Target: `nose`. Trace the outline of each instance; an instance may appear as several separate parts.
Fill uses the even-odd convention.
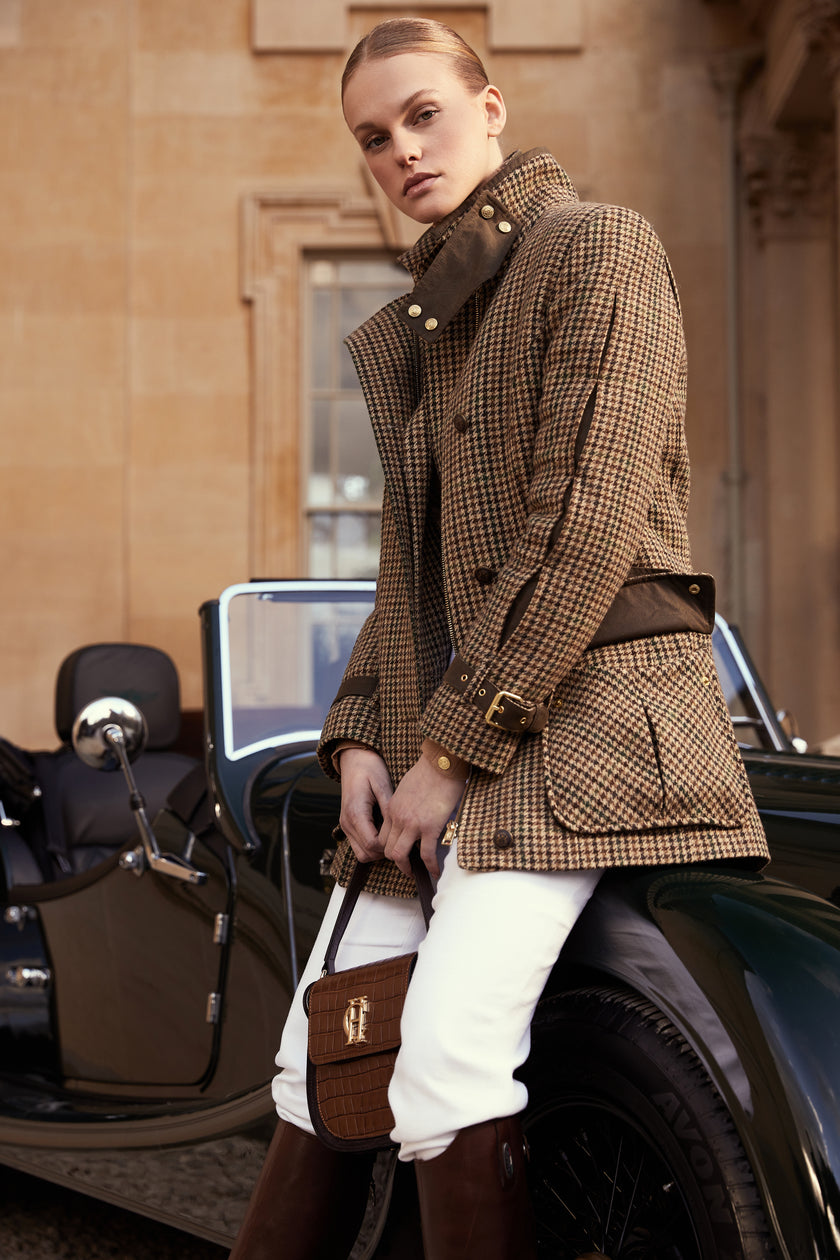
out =
[[[420,160],[420,147],[415,136],[407,129],[402,128],[392,135],[392,139],[394,155],[398,163],[407,166]]]

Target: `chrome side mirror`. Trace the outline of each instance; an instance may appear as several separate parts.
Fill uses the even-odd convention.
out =
[[[146,720],[140,710],[131,702],[119,697],[104,697],[91,702],[80,711],[72,727],[72,743],[77,755],[87,765],[94,769],[112,771],[121,767],[121,758],[115,746],[115,738],[118,743],[121,734],[123,746],[129,762],[133,762],[144,750],[148,736]]]
[[[207,879],[206,873],[196,869],[188,860],[176,854],[161,852],[146,811],[145,801],[136,784],[130,765],[144,749],[148,734],[145,718],[139,709],[131,702],[119,697],[104,697],[88,704],[77,716],[71,732],[73,746],[80,759],[91,768],[99,770],[121,769],[128,787],[131,805],[143,846],[139,861],[160,874],[193,885],[203,885]],[[141,875],[143,867],[126,861],[125,867]]]

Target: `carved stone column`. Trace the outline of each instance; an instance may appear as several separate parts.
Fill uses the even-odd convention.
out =
[[[741,626],[752,603],[747,590],[744,558],[746,534],[743,506],[743,494],[746,478],[742,432],[740,293],[740,251],[737,135],[740,95],[747,73],[754,67],[759,54],[756,48],[735,48],[717,54],[710,60],[710,73],[718,96],[723,152],[726,259],[727,442],[728,457],[724,480],[726,489],[727,521],[726,571],[718,575],[718,600],[730,618]]]
[[[751,270],[747,277],[743,319],[751,356],[750,375],[753,458],[763,463],[765,491],[764,564],[765,616],[762,662],[776,702],[797,711],[803,731],[811,740],[832,735],[840,713],[840,684],[837,645],[840,640],[840,606],[836,578],[840,541],[838,486],[836,267],[834,215],[834,137],[811,127],[802,131],[750,131],[742,137],[741,152],[745,196],[754,231]]]
[[[809,51],[828,66],[833,102],[835,147],[840,155],[840,0],[797,0],[797,17]],[[835,160],[836,175],[840,179],[840,160]],[[840,216],[838,216],[838,232],[840,232]]]

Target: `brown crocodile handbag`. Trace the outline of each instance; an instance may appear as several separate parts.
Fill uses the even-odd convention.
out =
[[[307,987],[303,999],[309,1020],[307,1078],[307,1100],[315,1133],[332,1149],[350,1151],[383,1149],[393,1145],[389,1135],[395,1121],[388,1102],[387,1092],[400,1043],[400,1022],[407,989],[417,956],[415,952],[336,972],[334,965],[338,947],[357,899],[367,880],[370,864],[358,863],[347,889],[337,921],[329,942],[322,977]],[[410,858],[426,927],[431,917],[432,885],[426,868],[415,848]]]

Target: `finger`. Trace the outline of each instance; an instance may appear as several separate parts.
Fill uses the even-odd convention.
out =
[[[377,835],[377,839],[382,848],[384,854],[393,829],[391,822],[386,813],[383,817],[383,821]]]
[[[367,799],[361,802],[355,797],[350,797],[343,803],[340,815],[340,823],[347,835],[355,838],[367,844],[372,844],[376,842],[377,830],[372,814],[372,801]]]
[[[383,779],[371,780],[370,784],[371,790],[381,810],[384,812],[394,794],[394,790],[388,777],[384,775]]]
[[[362,828],[356,827],[349,823],[345,824],[343,819],[340,823],[340,827],[358,859],[362,861],[371,861],[383,857],[383,846],[373,825],[368,821],[366,826]]]
[[[384,849],[385,856],[390,858],[404,874],[411,875],[411,867],[408,855],[418,838],[413,830],[397,832],[393,827]]]
[[[438,879],[440,874],[440,869],[437,857],[437,837],[425,837],[421,840],[420,849],[420,855],[430,875],[433,879]]]
[[[358,861],[365,864],[377,860],[384,855],[377,847],[372,847],[359,842],[352,838],[348,837],[348,841],[354,854]]]

